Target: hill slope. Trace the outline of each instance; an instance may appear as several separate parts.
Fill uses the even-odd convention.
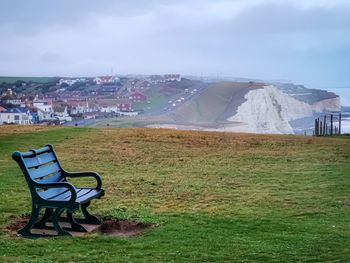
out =
[[[220,82],[218,83],[214,83],[210,85],[200,94],[193,99],[189,101],[175,111],[171,116],[175,120],[184,123],[190,123],[196,125],[214,125],[226,120],[228,117],[232,116],[239,106],[245,101],[244,96],[247,93],[251,90],[264,87],[259,83],[255,84],[247,82]]]
[[[36,262],[41,261],[64,262],[232,262],[280,262],[333,261],[346,262],[350,257],[350,211],[349,206],[350,140],[346,139],[198,132],[146,129],[108,129],[62,128],[3,126],[0,130],[0,164],[1,208],[0,262]],[[157,223],[161,226],[137,238],[110,238],[94,234],[81,238],[66,238],[27,240],[9,234],[3,229],[12,219],[30,211],[30,196],[23,176],[10,156],[13,150],[28,150],[49,143],[54,144],[64,167],[71,171],[93,170],[102,174],[106,196],[90,205],[95,213],[121,218],[131,218],[143,221]]]

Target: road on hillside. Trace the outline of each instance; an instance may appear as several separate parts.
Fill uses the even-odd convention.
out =
[[[168,101],[167,105],[163,108],[162,109],[158,109],[154,111],[143,114],[141,115],[146,116],[152,116],[167,115],[173,113],[174,111],[185,103],[189,101],[191,101],[197,98],[208,88],[209,84],[210,83],[203,83],[201,84],[196,86],[192,88],[188,89],[188,92],[184,92],[182,93],[176,98]]]

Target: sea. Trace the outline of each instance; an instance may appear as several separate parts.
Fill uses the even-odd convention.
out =
[[[340,96],[341,101],[342,121],[342,128],[341,130],[342,134],[350,134],[350,87],[346,88],[329,88],[323,89],[334,93]],[[299,134],[303,134],[312,135],[314,128],[314,121],[316,116],[308,117],[296,120],[290,122],[293,128],[295,133]],[[334,114],[335,118],[334,120],[337,127],[338,118],[338,114]],[[325,113],[321,113],[317,115],[322,121]],[[329,120],[329,114],[328,116],[328,122]]]

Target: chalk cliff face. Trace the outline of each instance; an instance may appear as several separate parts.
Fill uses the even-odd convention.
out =
[[[322,100],[311,104],[312,110],[315,112],[320,112],[335,111],[339,111],[341,110],[341,106],[340,97],[334,97],[336,98],[326,99]]]
[[[270,85],[263,88],[249,91],[245,96],[246,101],[238,107],[237,113],[227,120],[231,122],[239,122],[245,125],[247,132],[260,133],[276,133],[287,134],[294,133],[289,121],[300,118],[312,116],[313,112],[311,105],[296,99],[280,90],[276,87]]]

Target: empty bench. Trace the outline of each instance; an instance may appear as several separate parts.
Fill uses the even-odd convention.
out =
[[[47,229],[55,229],[58,236],[65,235],[71,235],[70,231],[87,232],[86,228],[81,224],[91,224],[98,225],[102,223],[98,218],[90,214],[87,209],[92,199],[99,198],[104,195],[101,178],[96,172],[85,172],[71,173],[64,170],[59,161],[52,145],[48,145],[39,149],[33,149],[27,152],[19,152],[17,151],[12,154],[12,158],[18,163],[25,177],[31,194],[32,202],[32,211],[30,220],[25,227],[17,232],[24,237],[33,237],[48,236],[48,234],[32,233],[32,228]],[[66,178],[73,178],[76,177],[93,177],[96,181],[96,187],[92,187],[79,188],[68,182]],[[72,213],[80,209],[85,218],[74,218]],[[62,227],[59,222],[68,222],[69,227]],[[40,213],[40,209],[46,209],[41,217]],[[66,217],[60,216],[66,211]]]

